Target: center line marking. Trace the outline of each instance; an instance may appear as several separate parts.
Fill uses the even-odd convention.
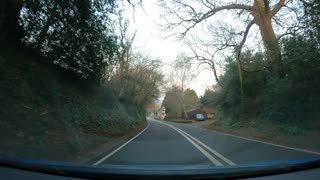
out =
[[[205,156],[215,165],[218,166],[222,166],[223,164],[221,163],[216,159],[212,156],[205,150],[197,144],[184,134],[178,130],[174,129],[184,137],[193,145]]]
[[[157,122],[161,124],[163,124],[170,127],[171,128],[175,130],[185,138],[195,147],[205,156],[215,165],[218,166],[222,166],[224,165],[215,158],[208,152],[195,142],[195,140],[192,140],[193,137],[182,130],[178,128],[177,128],[172,125],[158,121],[154,120],[149,120],[152,121]],[[220,154],[211,149],[211,150],[208,150],[212,152],[213,151],[216,152],[213,154]],[[230,164],[231,161],[229,159],[229,162],[225,161],[229,164],[235,165],[233,164],[235,163],[231,164],[233,163]],[[219,157],[223,160],[227,159],[225,158],[223,158]],[[205,148],[210,149],[207,145]],[[200,144],[203,145],[203,144],[204,143]],[[188,137],[189,136],[191,137]]]
[[[236,165],[235,163],[230,160],[219,153],[208,146],[202,142],[192,136],[184,131],[180,129],[180,130],[188,136],[199,144],[201,145],[211,152],[224,161],[228,164],[231,165]]]
[[[225,157],[205,144],[199,140],[192,136],[186,132],[182,130],[181,129],[174,126],[173,125],[158,121],[154,120],[152,120],[163,124],[164,124],[176,130],[177,131],[181,131],[179,132],[183,133],[194,141],[199,144],[212,153],[228,164],[231,165],[236,165],[236,163],[235,163],[229,159]]]

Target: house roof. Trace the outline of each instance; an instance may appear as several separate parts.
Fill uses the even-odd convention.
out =
[[[218,110],[216,108],[212,107],[203,107],[203,110],[207,113],[214,113]]]

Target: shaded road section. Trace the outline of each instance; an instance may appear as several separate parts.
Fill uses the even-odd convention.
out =
[[[122,165],[207,165],[228,165],[247,164],[265,161],[295,159],[303,158],[320,157],[320,155],[272,145],[233,136],[201,128],[191,124],[182,124],[148,119],[149,125],[147,129],[123,147],[115,152],[109,157],[98,164],[103,165],[103,164]]]
[[[191,124],[183,124],[177,123],[167,122],[197,138],[197,139],[201,141],[237,164],[241,164],[254,163],[264,161],[281,160],[294,159],[298,159],[320,157],[320,154],[316,154],[277,146],[263,143],[258,141],[250,140],[243,138],[223,133],[217,132],[210,130],[201,128]]]
[[[128,144],[106,160],[101,164],[112,164],[135,165],[153,164],[156,165],[186,165],[203,164],[207,165],[212,163],[204,156],[189,142],[175,130],[167,126],[153,121],[149,121],[149,127],[143,133]]]

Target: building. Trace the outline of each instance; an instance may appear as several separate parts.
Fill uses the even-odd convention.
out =
[[[164,120],[164,119],[166,116],[166,110],[164,106],[162,106],[158,111],[157,113],[159,121],[160,120]]]
[[[218,114],[218,110],[216,108],[212,107],[203,107],[202,110],[204,110],[206,112],[208,120],[209,119],[216,119]]]
[[[203,110],[199,108],[192,108],[194,109],[190,109],[186,111],[187,115],[188,115],[188,119],[194,119],[197,113],[198,114],[202,114],[206,117],[204,118],[207,118],[207,113]]]

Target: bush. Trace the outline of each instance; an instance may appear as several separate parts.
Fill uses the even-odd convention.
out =
[[[236,129],[240,128],[245,127],[245,124],[241,122],[237,121],[227,120],[217,120],[219,121],[215,121],[214,124],[215,126],[222,127],[232,128]]]
[[[281,126],[280,124],[280,131],[287,134],[296,136],[300,135],[303,135],[305,133],[304,129],[303,129],[299,127],[286,124],[282,124]]]
[[[65,139],[56,141],[69,144],[71,149],[83,147],[84,143],[89,143],[90,139],[85,139],[87,135],[94,136],[103,136],[111,134],[123,134],[139,125],[144,119],[144,110],[130,103],[121,103],[113,94],[113,90],[106,85],[102,86],[95,85],[82,88],[89,84],[78,83],[82,81],[72,81],[67,78],[59,78],[62,70],[53,68],[22,52],[23,60],[10,50],[0,49],[0,69],[4,71],[0,71],[0,98],[1,104],[5,105],[0,109],[0,113],[2,117],[0,129],[2,133],[2,137],[9,137],[13,139],[7,141],[14,143],[17,131],[28,139],[26,142],[30,142],[30,146],[34,143],[43,146],[56,143],[45,133],[50,132],[56,132],[58,136],[65,136]],[[4,151],[6,151],[6,147],[3,147]],[[16,147],[13,143],[12,148]]]
[[[299,124],[302,128],[307,128],[311,127],[315,129],[320,128],[320,123],[319,121],[320,113],[317,109],[320,105],[320,60],[319,62],[320,52],[319,45],[315,39],[300,36],[286,39],[282,42],[284,67],[286,67],[286,75],[284,79],[273,78],[271,74],[265,68],[253,73],[243,72],[243,83],[244,95],[242,101],[240,95],[240,88],[238,70],[234,59],[228,57],[225,73],[220,77],[221,86],[214,91],[206,91],[204,95],[201,99],[201,103],[205,106],[214,106],[220,109],[221,115],[227,122],[223,124],[232,127],[237,127],[242,125],[236,124],[229,120],[261,119],[284,124]],[[245,57],[242,58],[242,62],[245,66],[248,59],[250,60],[250,65],[254,64],[258,64],[264,59],[254,59],[262,57],[245,52]],[[280,128],[285,132],[293,134],[301,134],[299,129],[294,126],[288,126]]]

